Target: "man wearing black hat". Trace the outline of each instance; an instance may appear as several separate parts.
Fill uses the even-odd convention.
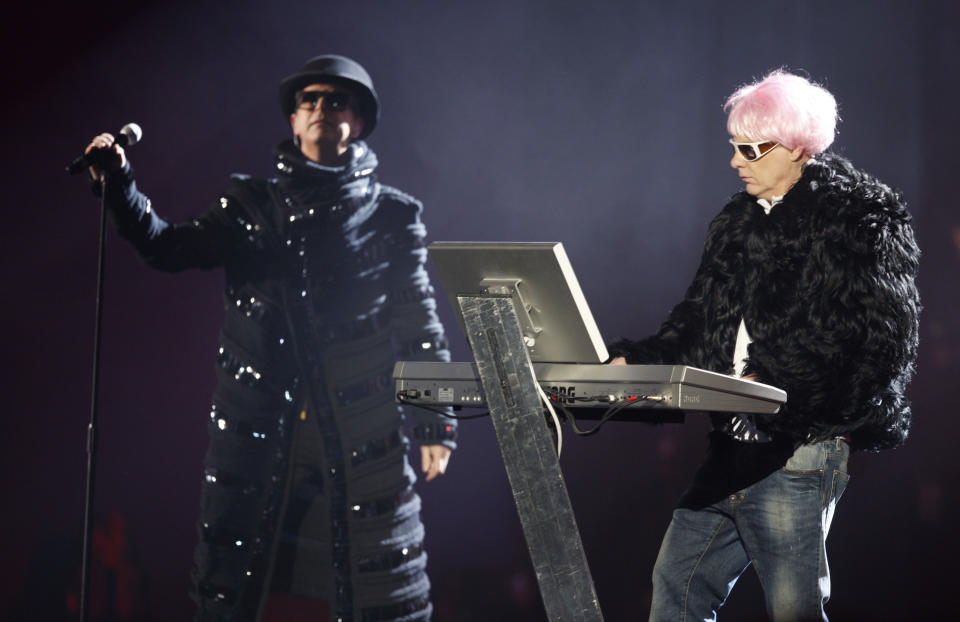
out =
[[[119,232],[150,266],[166,271],[220,267],[226,269],[225,318],[217,360],[217,383],[209,416],[210,443],[205,462],[193,591],[199,621],[291,619],[291,608],[312,608],[325,600],[332,620],[427,620],[431,613],[419,498],[412,486],[416,477],[405,456],[408,443],[393,396],[391,377],[393,360],[450,360],[426,271],[419,201],[376,181],[377,158],[364,141],[379,120],[379,102],[370,77],[358,63],[338,55],[316,56],[280,84],[280,102],[294,135],[276,149],[277,179],[257,180],[239,174],[210,210],[192,222],[172,224],[159,217],[135,184],[132,168],[111,135],[98,135],[86,150],[104,154],[91,172],[102,184],[107,206]],[[456,439],[456,422],[425,411],[409,412],[427,482],[444,472]]]

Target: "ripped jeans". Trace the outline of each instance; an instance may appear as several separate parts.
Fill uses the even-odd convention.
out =
[[[653,598],[650,621],[693,621],[716,620],[717,614],[741,574],[752,564],[757,573],[764,592],[767,612],[772,622],[828,620],[823,608],[830,595],[830,580],[825,543],[836,505],[848,482],[847,465],[849,446],[841,438],[800,446],[780,470],[720,501],[699,510],[677,508],[663,540],[653,574]]]

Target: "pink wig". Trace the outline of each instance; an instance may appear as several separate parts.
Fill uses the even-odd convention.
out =
[[[790,149],[801,146],[807,154],[813,155],[823,152],[833,143],[838,117],[836,100],[829,91],[803,78],[778,69],[770,73],[758,82],[741,87],[729,97],[723,108],[728,111],[727,130],[733,136],[739,136],[752,140],[766,140],[775,141]]]

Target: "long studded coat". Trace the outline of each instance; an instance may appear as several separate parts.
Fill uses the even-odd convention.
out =
[[[853,167],[845,158],[823,153],[807,164],[801,178],[767,216],[754,198],[744,192],[736,194],[710,225],[701,264],[684,298],[653,337],[638,341],[622,340],[610,345],[611,355],[626,356],[628,362],[686,364],[724,373],[733,372],[733,354],[739,323],[742,317],[752,338],[745,373],[756,373],[758,381],[785,389],[789,398],[777,417],[757,417],[758,428],[793,444],[842,436],[850,437],[852,448],[873,450],[894,447],[906,440],[912,415],[904,393],[916,360],[920,304],[915,282],[919,256],[909,215],[899,193]]]
[[[222,267],[226,270],[225,317],[216,364],[217,382],[209,419],[210,443],[205,461],[199,536],[193,575],[198,620],[257,620],[270,588],[329,601],[333,620],[424,620],[431,615],[419,499],[412,486],[416,477],[405,456],[408,444],[393,397],[391,374],[394,360],[450,360],[426,271],[420,202],[375,180],[376,157],[362,141],[352,144],[349,165],[331,170],[306,161],[289,141],[278,148],[278,178],[264,181],[235,175],[229,189],[206,214],[189,223],[171,225],[159,218],[136,187],[130,167],[106,180],[107,205],[119,231],[150,266],[163,270]],[[421,443],[455,446],[455,425],[435,414],[417,410],[412,428]]]

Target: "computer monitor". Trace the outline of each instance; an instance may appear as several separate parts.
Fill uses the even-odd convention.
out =
[[[535,362],[579,363],[602,363],[608,358],[608,353],[562,244],[558,242],[435,242],[427,248],[452,306],[462,327],[464,323],[457,297],[461,295],[508,295],[512,297],[531,360]]]

